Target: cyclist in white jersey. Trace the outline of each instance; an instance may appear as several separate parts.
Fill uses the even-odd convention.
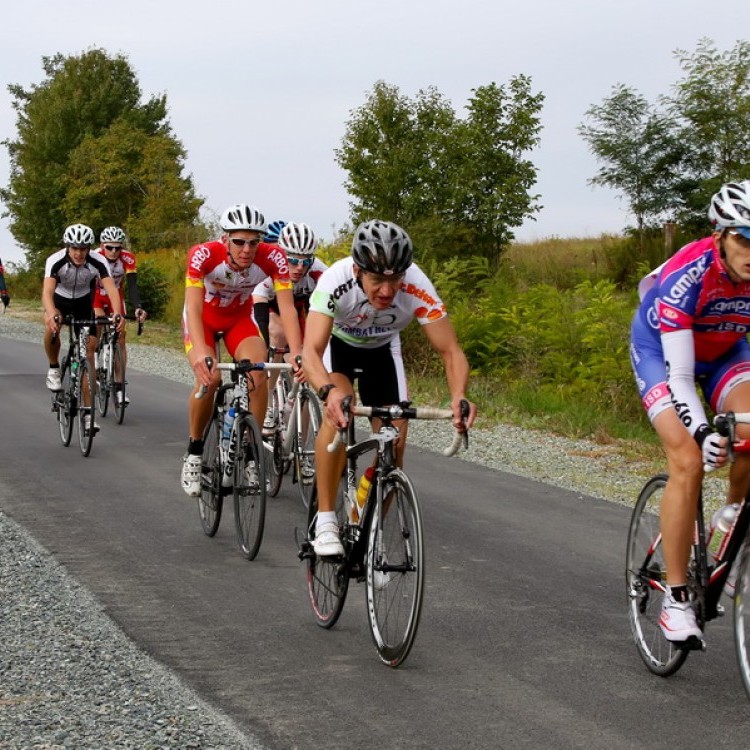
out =
[[[329,455],[327,448],[337,430],[346,426],[347,418],[340,407],[344,398],[353,395],[352,381],[357,377],[360,397],[364,405],[388,405],[409,399],[401,354],[399,332],[416,317],[430,344],[443,359],[456,428],[462,430],[472,425],[476,416],[476,406],[470,402],[470,414],[464,427],[460,404],[466,397],[469,375],[469,366],[443,304],[430,281],[414,262],[411,239],[402,228],[390,222],[374,220],[359,225],[354,234],[351,257],[337,262],[322,274],[312,295],[303,348],[303,365],[308,379],[325,405],[325,419],[316,444],[316,466],[319,508],[314,545],[315,553],[324,557],[343,554],[334,507],[335,497],[345,460],[344,449]],[[408,423],[400,421],[394,423],[400,431],[396,452],[398,464],[402,465]]]

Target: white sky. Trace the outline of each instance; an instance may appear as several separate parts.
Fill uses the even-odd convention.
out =
[[[517,73],[531,76],[533,90],[546,94],[540,147],[533,153],[543,211],[516,232],[518,239],[596,235],[620,230],[631,221],[615,192],[586,185],[598,167],[576,130],[589,106],[600,103],[618,82],[632,86],[653,102],[683,75],[672,53],[678,48],[694,51],[700,38],[707,35],[723,51],[735,46],[748,5],[738,0],[631,0],[616,3],[605,0],[540,0],[516,3],[487,0],[380,0],[366,4],[357,0],[278,0],[264,4],[247,0],[126,0],[117,4],[103,0],[7,0],[0,14],[0,139],[15,138],[15,117],[6,85],[13,83],[28,87],[43,80],[42,56],[77,54],[93,46],[126,55],[138,77],[144,98],[166,92],[172,129],[188,151],[186,167],[207,207],[217,212],[234,202],[254,203],[269,219],[306,221],[327,241],[348,219],[348,197],[342,185],[346,177],[333,160],[351,110],[361,105],[377,80],[382,79],[412,98],[420,88],[435,85],[461,115],[472,89],[494,81],[502,85]],[[0,219],[0,257],[5,263],[24,259],[8,229],[8,219]],[[0,149],[0,183],[6,186],[10,175],[6,149]]]

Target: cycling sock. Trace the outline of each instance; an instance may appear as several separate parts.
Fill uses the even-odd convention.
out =
[[[58,363],[52,364],[49,365],[49,368],[52,369],[58,369],[60,368],[59,361]]]
[[[188,445],[188,454],[197,455],[202,455],[203,451],[204,443],[203,439],[194,440],[190,437]]]
[[[316,527],[321,528],[327,524],[333,524],[338,525],[338,523],[335,511],[331,511],[329,512],[319,512],[317,518],[317,523]]]
[[[689,598],[686,584],[681,584],[674,586],[669,586],[670,593],[675,602],[688,602]]]

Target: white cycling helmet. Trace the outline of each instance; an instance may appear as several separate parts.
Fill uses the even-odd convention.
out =
[[[708,218],[718,231],[729,228],[737,228],[743,236],[750,238],[750,181],[746,181],[725,184],[712,198],[708,213]]]
[[[288,253],[304,256],[312,256],[317,248],[317,240],[312,229],[307,224],[303,223],[290,222],[286,224],[279,234],[277,244],[281,247]]]
[[[125,232],[119,227],[115,226],[109,226],[104,228],[100,234],[100,243],[111,242],[125,244],[126,240]]]
[[[95,236],[93,230],[86,225],[78,223],[69,226],[64,230],[63,241],[67,247],[80,248],[89,248],[95,243]]]
[[[240,231],[253,231],[265,233],[266,227],[265,218],[259,209],[253,206],[245,204],[236,204],[226,209],[222,215],[220,221],[220,226],[225,232]]]
[[[413,261],[413,246],[408,234],[399,226],[391,222],[386,221],[372,220],[361,224],[355,229],[352,247],[352,257],[358,267],[366,271],[386,275],[398,274],[406,271]]]

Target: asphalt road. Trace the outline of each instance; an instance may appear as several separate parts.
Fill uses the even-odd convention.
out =
[[[427,589],[421,624],[413,650],[403,667],[393,671],[379,663],[367,629],[364,586],[353,584],[340,622],[329,632],[316,627],[308,604],[304,568],[297,558],[293,531],[304,522],[304,511],[290,483],[270,502],[263,545],[256,561],[247,563],[236,549],[231,508],[214,540],[203,536],[195,505],[180,490],[179,475],[186,434],[186,386],[135,371],[129,376],[132,402],[122,427],[107,416],[86,460],[75,444],[62,448],[43,381],[45,366],[41,347],[0,337],[0,465],[7,496],[3,510],[29,530],[97,598],[128,636],[272,748],[647,748],[740,747],[747,742],[750,706],[736,669],[730,616],[709,625],[707,653],[691,655],[679,674],[664,680],[646,672],[631,641],[624,598],[623,558],[629,513],[627,508],[410,447],[406,465],[421,497],[426,527]]]

